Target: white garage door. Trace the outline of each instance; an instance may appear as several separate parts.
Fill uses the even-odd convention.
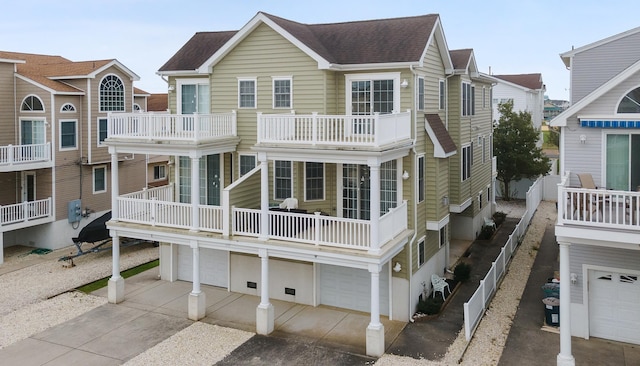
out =
[[[217,286],[227,288],[228,284],[228,253],[225,251],[201,248],[200,251],[200,279],[202,284]],[[180,245],[178,248],[178,280],[191,281],[193,277],[192,266],[193,255],[192,250],[189,246]]]
[[[371,280],[371,275],[367,270],[320,264],[319,267],[319,277],[320,303],[327,305],[360,311],[366,312],[370,312]],[[380,313],[383,315],[389,315],[389,280],[388,265],[385,265],[380,273]]]
[[[631,343],[640,344],[640,305],[640,288],[639,275],[631,273],[589,270],[589,324],[591,336],[614,340]]]

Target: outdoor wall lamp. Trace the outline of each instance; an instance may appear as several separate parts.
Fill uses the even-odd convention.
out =
[[[586,135],[583,134],[579,136],[580,142],[581,144],[585,144],[587,140],[587,139]]]
[[[401,269],[401,264],[398,262],[396,262],[393,268],[394,272],[400,272],[402,268]]]
[[[401,83],[400,85],[402,88],[406,88],[408,87],[408,83],[407,79],[404,79]]]
[[[175,90],[175,89],[174,85],[169,85],[168,87],[168,91],[170,92],[174,90]]]
[[[442,199],[442,204],[443,206],[447,206],[449,204],[449,200],[448,196],[443,196]]]
[[[406,170],[405,169],[402,175],[403,180],[407,180],[410,177],[408,171]]]
[[[576,273],[571,273],[570,276],[570,281],[572,285],[575,285],[577,282],[578,278]]]

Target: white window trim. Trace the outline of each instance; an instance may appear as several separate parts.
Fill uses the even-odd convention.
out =
[[[418,201],[417,200],[418,203],[423,202],[426,200],[426,163],[425,154],[421,154],[416,157],[415,177],[416,191],[416,197]],[[424,177],[422,178],[424,179],[423,184],[423,195],[424,195],[420,201],[419,192],[419,176],[420,160],[422,160],[423,170]]]
[[[98,88],[97,95],[98,93],[98,108],[100,113],[117,112],[125,112],[127,107],[127,88],[124,79],[120,76],[114,73],[110,73],[103,76],[97,84]],[[114,76],[118,78],[121,82],[123,86],[123,110],[119,111],[120,110],[114,111],[107,111],[102,109],[101,100],[101,89],[102,81],[109,76]]]
[[[102,142],[100,140],[100,120],[102,119],[107,121],[107,138],[108,136],[108,118],[106,117],[97,117],[96,130],[96,139],[97,145],[98,147],[102,147],[107,146]]]
[[[324,201],[326,196],[326,165],[325,163],[321,163],[323,167],[323,179],[322,194],[322,198],[314,199],[307,199],[307,176],[306,163],[305,161],[304,172],[304,201],[307,202],[320,201]]]
[[[77,110],[74,104],[70,103],[64,103],[60,108],[60,113],[76,113],[77,111]],[[64,110],[65,106],[69,106],[74,110],[70,111],[66,111]]]
[[[257,87],[258,86],[257,77],[240,77],[238,78],[237,79],[237,98],[238,102],[237,104],[239,109],[257,109],[258,100]],[[254,83],[254,106],[252,107],[241,107],[240,104],[241,101],[240,96],[240,83],[243,81],[253,81]]]
[[[182,114],[182,85],[204,85],[209,86],[209,80],[201,78],[186,78],[184,79],[176,79],[176,109],[178,114]]]
[[[345,74],[345,91],[346,89],[345,98],[346,100],[345,109],[348,115],[352,115],[352,93],[350,92],[351,88],[351,83],[354,81],[363,81],[386,80],[393,80],[394,90],[393,112],[396,113],[400,112],[400,84],[401,72],[390,72],[388,73],[377,73],[355,74]]]
[[[158,165],[153,165],[152,170],[153,168],[152,174],[153,172],[153,181],[158,181],[163,180],[167,178],[167,168],[166,164],[156,164]],[[158,178],[155,177],[155,171],[156,167],[161,167],[165,168],[163,170],[164,175]]]
[[[293,77],[291,76],[272,76],[272,109],[293,109]],[[290,84],[289,100],[289,104],[291,104],[287,107],[276,107],[275,104],[276,103],[275,96],[275,83],[276,81],[280,81],[282,80],[288,80]]]
[[[471,172],[472,162],[471,164],[472,159],[471,155],[473,154],[471,143],[467,143],[461,147],[461,154],[460,163],[461,169],[460,174],[461,182],[465,182],[467,180],[471,177]],[[464,160],[464,150],[468,148],[469,150],[469,173],[467,177],[465,179],[464,174],[465,167]]]
[[[417,264],[419,268],[426,264],[427,263],[426,252],[426,238],[427,237],[423,236],[416,243]],[[424,256],[423,261],[421,264],[420,251],[420,243],[424,244],[423,245],[423,252]]]
[[[274,200],[279,201],[283,200],[289,197],[281,198],[276,198],[276,188],[277,190],[276,183],[276,161],[286,161],[290,162],[291,175],[290,179],[291,183],[291,193],[290,197],[291,197],[295,197],[295,189],[293,180],[294,176],[294,161],[288,160],[274,160],[273,163],[273,189],[272,196]]]
[[[19,106],[20,113],[44,113],[46,112],[46,108],[45,104],[42,99],[38,95],[34,94],[30,94],[26,96],[25,96],[20,103],[20,108]],[[28,97],[33,97],[37,98],[40,102],[42,106],[43,110],[24,110],[23,111],[22,106],[27,98],[30,98]]]
[[[446,89],[446,80],[444,79],[439,79],[438,82],[438,109],[443,111],[446,107],[447,100]],[[443,99],[441,104],[440,101],[441,85],[442,87]]]
[[[107,179],[107,165],[97,165],[99,166],[94,166],[92,170],[92,183],[93,193],[96,194],[108,192],[107,191],[108,184]],[[95,182],[96,175],[96,171],[97,169],[101,169],[104,168],[104,190],[96,191]]]
[[[59,142],[59,151],[65,151],[78,150],[78,120],[76,119],[63,119],[59,120],[59,134],[58,138]],[[73,147],[63,147],[62,144],[62,126],[63,122],[73,122],[75,125],[75,134],[74,132],[75,138],[75,146]]]

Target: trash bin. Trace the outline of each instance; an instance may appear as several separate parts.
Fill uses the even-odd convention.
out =
[[[542,290],[544,294],[544,298],[552,297],[556,298],[560,298],[560,283],[551,282],[550,283],[546,283],[542,286]]]
[[[559,326],[559,321],[560,315],[559,311],[560,305],[560,299],[553,297],[548,297],[541,300],[545,306],[545,321],[547,325],[557,327]]]

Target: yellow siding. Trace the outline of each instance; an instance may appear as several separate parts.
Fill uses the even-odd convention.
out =
[[[15,144],[17,141],[17,134],[15,118],[15,106],[18,102],[14,100],[14,78],[13,76],[14,64],[4,63],[0,63],[0,92],[0,146],[5,146],[11,144]]]

